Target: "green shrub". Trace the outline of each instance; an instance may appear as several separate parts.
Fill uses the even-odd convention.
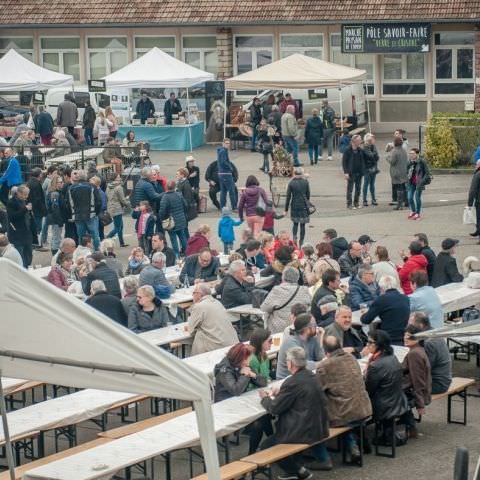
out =
[[[451,168],[457,165],[457,160],[459,149],[448,120],[444,119],[439,119],[432,124],[427,124],[425,143],[425,157],[431,165],[436,168]]]

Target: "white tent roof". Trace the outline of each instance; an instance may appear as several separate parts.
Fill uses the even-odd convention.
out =
[[[168,88],[189,87],[207,81],[214,80],[214,75],[191,66],[175,58],[156,47],[155,47],[133,62],[104,78],[108,87],[137,88],[147,87],[156,88]]]
[[[299,54],[294,54],[287,57],[261,67],[257,69],[226,80],[225,85],[226,90],[251,89],[291,89],[324,88],[350,85],[360,81],[366,77],[366,71],[339,65]]]
[[[30,61],[11,48],[0,60],[0,91],[32,91],[45,90],[54,87],[69,86],[74,83],[73,76],[59,73],[41,67]]]
[[[210,479],[219,480],[218,458],[211,406],[211,384],[209,377],[164,350],[152,345],[82,302],[45,281],[34,277],[9,260],[0,259],[0,310],[2,314],[2,334],[0,338],[0,375],[28,379],[69,386],[101,389],[194,401],[201,441]]]

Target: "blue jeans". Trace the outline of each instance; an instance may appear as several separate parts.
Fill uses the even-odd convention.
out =
[[[34,215],[35,226],[35,230],[37,234],[35,238],[33,238],[33,244],[35,245],[40,244],[41,246],[41,240],[39,244],[39,233],[40,235],[42,229],[42,225],[43,219],[45,217]]]
[[[47,224],[47,220],[45,216],[43,219],[41,231],[40,236],[40,240],[42,245],[46,243],[48,239],[48,233],[49,225]]]
[[[421,210],[422,202],[421,200],[422,190],[415,185],[408,183],[407,186],[408,201],[410,206],[411,211],[415,213],[420,214]]]
[[[57,250],[61,247],[60,246],[62,239],[62,226],[56,225],[51,225],[52,234],[51,239],[51,243],[50,247],[52,251]]]
[[[179,257],[180,253],[179,246],[177,241],[177,237],[180,244],[181,252],[184,253],[186,249],[187,243],[187,242],[186,229],[182,230],[169,231],[169,233],[172,245],[172,249],[173,249],[176,257]]]
[[[125,245],[124,244],[123,233],[123,216],[124,215],[121,214],[113,216],[113,228],[109,233],[106,238],[111,238],[117,235],[121,246]]]
[[[372,201],[376,201],[375,192],[375,187],[376,173],[365,173],[364,177],[363,190],[363,202],[367,202],[368,189],[370,188],[370,192]]]
[[[286,148],[289,153],[292,153],[294,162],[294,166],[299,166],[298,153],[298,143],[295,137],[289,136],[285,136],[283,137],[285,144]]]
[[[257,132],[257,125],[254,125],[253,128],[252,138],[251,151],[256,150],[256,146]]]
[[[78,237],[80,243],[82,238],[86,234],[91,234],[94,248],[95,251],[98,251],[100,247],[99,228],[99,221],[97,216],[94,217],[82,222],[75,222]]]
[[[227,243],[223,242],[224,248],[224,254],[228,256],[233,249],[233,242],[231,242]]]
[[[93,128],[85,128],[84,131],[84,136],[86,145],[94,145]]]
[[[237,201],[235,193],[235,187],[232,175],[230,174],[219,174],[220,198],[220,206],[221,208],[225,207],[227,199],[227,191],[230,197],[231,205],[232,209],[237,209]]]
[[[32,261],[33,254],[32,249],[32,245],[30,244],[19,244],[13,243],[14,247],[16,248],[20,255],[21,256],[24,268],[28,268],[31,265]]]
[[[324,135],[324,139],[326,142],[328,152],[328,156],[332,157],[333,153],[333,141],[335,133],[335,129],[331,128],[326,128],[328,129],[324,129],[323,133]],[[320,156],[322,156],[323,145],[322,143],[320,150]]]
[[[317,163],[318,162],[319,154],[319,146],[317,145],[308,144],[308,150],[309,158],[311,163],[313,162]]]

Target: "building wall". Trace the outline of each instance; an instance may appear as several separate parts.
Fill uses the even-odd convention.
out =
[[[171,37],[175,38],[175,46],[172,52],[178,58],[185,60],[185,52],[182,45],[182,37],[187,36],[215,36],[218,62],[218,77],[223,79],[237,73],[238,69],[235,44],[237,37],[256,36],[267,36],[273,40],[268,48],[273,61],[281,58],[281,41],[284,35],[292,34],[323,35],[322,58],[332,62],[337,54],[331,44],[331,35],[340,33],[341,25],[326,25],[290,26],[272,26],[204,27],[114,28],[72,28],[3,29],[0,33],[0,38],[33,37],[33,61],[42,64],[41,39],[53,37],[75,37],[79,39],[80,75],[78,83],[85,84],[89,77],[89,62],[88,41],[89,37],[121,37],[126,39],[126,62],[135,60],[135,36]],[[476,94],[452,94],[438,95],[434,93],[435,77],[435,52],[432,38],[430,53],[424,54],[425,64],[425,93],[417,95],[405,94],[384,95],[382,91],[382,71],[383,55],[374,55],[373,60],[374,77],[371,82],[375,93],[368,95],[372,123],[376,131],[391,130],[393,125],[415,131],[419,123],[424,122],[431,112],[445,110],[462,111],[466,100],[475,101],[476,110],[480,110],[480,29],[475,33],[474,68],[477,83]],[[439,32],[474,31],[474,26],[469,24],[433,24],[432,34]],[[115,53],[109,62],[113,64],[118,60]],[[245,47],[247,53],[250,47]]]

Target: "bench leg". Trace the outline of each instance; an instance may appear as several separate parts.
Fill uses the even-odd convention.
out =
[[[451,424],[455,424],[466,425],[467,423],[467,394],[465,389],[464,391],[454,394],[448,396],[447,407],[447,423]],[[452,402],[454,396],[459,396],[463,401],[463,420],[461,421],[452,420]]]

